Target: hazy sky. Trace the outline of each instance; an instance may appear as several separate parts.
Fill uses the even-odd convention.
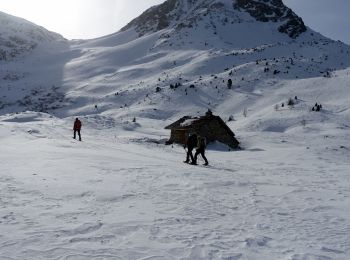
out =
[[[164,2],[164,0],[0,0],[0,11],[13,15],[21,17],[58,33],[69,39],[83,39],[94,38],[116,32],[130,21],[131,19],[136,17],[151,6]]]
[[[24,18],[44,27],[52,31],[58,32],[68,39],[86,38],[93,38],[116,32],[134,18],[140,14],[150,6],[164,2],[164,0],[0,0],[0,11]],[[300,15],[308,26],[321,33],[336,40],[341,40],[350,44],[350,34],[348,30],[350,26],[350,16],[348,13],[350,9],[350,0],[282,0],[289,6],[299,15]]]
[[[335,40],[340,40],[350,45],[350,32],[348,28],[350,27],[350,0],[283,0],[284,3],[291,8],[301,17],[302,17],[306,25],[318,32],[322,33],[322,34]]]

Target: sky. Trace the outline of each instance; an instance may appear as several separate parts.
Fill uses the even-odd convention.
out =
[[[118,31],[130,21],[151,6],[164,2],[164,0],[0,0],[0,11],[23,18],[42,26],[49,30],[59,33],[68,39],[87,39],[99,37]]]
[[[151,6],[164,2],[164,0],[0,0],[0,11],[27,19],[50,30],[61,34],[68,39],[89,39],[98,37],[113,33],[120,29],[130,21]],[[282,0],[285,4],[293,9],[298,15],[302,17],[306,25],[328,37],[345,42],[350,44],[350,34],[347,29],[350,25],[350,16],[348,13],[350,9],[350,0]]]
[[[350,9],[350,0],[283,0],[284,3],[294,11],[298,15],[303,18],[305,24],[314,30],[321,33],[325,36],[329,37],[335,40],[340,40],[350,45],[350,35],[349,31],[350,23],[350,17],[349,13]]]

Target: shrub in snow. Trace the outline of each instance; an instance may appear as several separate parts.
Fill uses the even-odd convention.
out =
[[[232,83],[233,85],[232,80],[233,79],[228,79],[227,86],[230,90],[232,87]]]
[[[324,75],[322,75],[326,78],[331,78],[332,75],[330,71],[326,71]]]
[[[302,126],[305,127],[306,125],[306,120],[304,118],[301,122]]]
[[[243,112],[243,116],[246,117],[247,117],[247,108],[244,108]]]
[[[161,88],[160,87],[156,87],[156,91],[157,93],[161,91]]]
[[[322,109],[322,105],[317,103],[316,103],[312,109],[312,111],[315,111],[320,112]]]
[[[295,104],[293,99],[291,98],[290,97],[287,104],[289,107],[293,107]]]

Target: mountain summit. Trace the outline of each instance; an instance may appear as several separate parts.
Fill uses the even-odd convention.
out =
[[[193,28],[198,27],[202,23],[206,23],[206,28],[210,27],[215,30],[217,27],[224,26],[234,25],[246,22],[252,23],[254,21],[263,23],[272,22],[274,26],[280,33],[284,33],[292,38],[296,38],[307,29],[301,18],[297,16],[294,12],[283,4],[282,0],[190,0],[168,0],[162,4],[151,8],[146,11],[140,16],[132,21],[121,30],[124,31],[133,28],[139,33],[139,36],[165,29],[174,29],[178,31],[184,28]],[[206,17],[210,17],[210,23]]]

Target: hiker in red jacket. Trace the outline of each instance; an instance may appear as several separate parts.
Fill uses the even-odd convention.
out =
[[[80,133],[82,125],[81,121],[77,118],[76,119],[74,123],[73,132],[74,130],[74,137],[72,138],[76,139],[76,133],[78,133],[79,139],[80,142],[81,140],[81,133]]]

